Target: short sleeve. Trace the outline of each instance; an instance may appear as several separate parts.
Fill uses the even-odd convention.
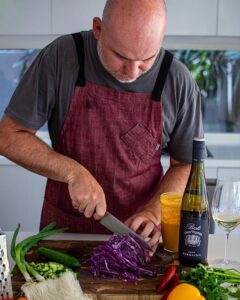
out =
[[[201,96],[198,87],[196,86],[192,95],[190,99],[188,99],[188,104],[178,113],[175,125],[172,133],[170,139],[168,146],[168,150],[170,155],[175,159],[183,163],[191,163],[192,159],[192,153],[193,137],[202,137],[204,136],[202,120],[201,105]]]
[[[176,160],[183,163],[192,163],[192,155],[193,137],[204,137],[203,129],[201,107],[201,95],[198,86],[186,66],[174,58],[169,71],[163,91],[162,99],[163,103],[163,143],[162,147],[163,151],[167,153]]]

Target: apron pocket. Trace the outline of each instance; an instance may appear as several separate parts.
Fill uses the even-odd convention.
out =
[[[121,139],[133,152],[135,154],[142,160],[147,160],[151,158],[157,154],[161,148],[157,141],[157,138],[154,138],[144,125],[143,125],[139,123],[132,128],[128,131],[128,132],[121,136]]]

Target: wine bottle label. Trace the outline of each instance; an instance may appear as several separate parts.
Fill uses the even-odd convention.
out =
[[[182,212],[180,228],[179,252],[180,259],[199,261],[203,261],[207,258],[208,236],[208,226],[209,228],[208,219],[208,213],[197,213],[199,214],[188,212]]]

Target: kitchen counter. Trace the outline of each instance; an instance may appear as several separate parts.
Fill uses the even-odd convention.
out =
[[[208,158],[206,158],[204,163],[205,167],[205,174],[207,179],[213,179],[227,177],[240,177],[240,134],[205,134],[206,141],[206,145],[208,150]],[[168,155],[163,155],[161,161],[165,172],[169,166],[169,159]]]
[[[212,259],[222,258],[224,255],[224,243],[225,239],[224,234],[210,234],[209,236],[208,259],[210,263]],[[54,240],[71,240],[92,241],[106,241],[109,237],[109,235],[89,234],[80,234],[62,233],[54,236],[49,239]],[[229,238],[229,258],[239,261],[239,268],[240,266],[240,255],[239,251],[240,247],[240,236],[233,232]],[[13,233],[14,232],[6,232],[7,238],[7,242],[8,252],[11,270],[14,264],[10,256],[10,245]],[[20,232],[18,237],[17,242],[35,233],[31,232]]]
[[[164,273],[168,264],[174,261],[176,262],[177,255],[164,251],[160,245],[150,264],[155,270],[159,270],[157,276],[152,278],[148,277],[143,277],[139,283],[134,283],[130,281],[126,282],[117,279],[93,277],[86,266],[82,265],[79,271],[79,280],[83,290],[95,300],[144,300],[158,300],[162,295],[157,294],[155,290]],[[66,251],[84,261],[89,255],[98,243],[95,241],[105,241],[110,235],[71,234],[66,233],[57,235],[47,240],[41,242],[42,246],[58,249],[62,251]],[[224,250],[224,235],[210,235],[209,242],[209,260],[222,257]],[[238,252],[239,252],[240,242],[239,236],[233,234],[230,238],[229,247],[230,245],[229,253],[230,257],[236,260],[240,258]],[[12,280],[15,298],[19,294],[20,288],[24,282],[20,272],[15,272],[12,278]],[[29,259],[35,261],[33,260],[39,259],[35,252],[33,251],[29,253]],[[19,240],[20,240],[34,233],[23,232],[19,234]],[[10,249],[9,244],[13,234],[12,232],[7,232],[8,250]],[[14,265],[11,261],[11,267]],[[179,265],[180,270],[183,268]]]

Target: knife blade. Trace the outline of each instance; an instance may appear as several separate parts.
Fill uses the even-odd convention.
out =
[[[132,230],[118,219],[108,212],[106,212],[104,216],[100,221],[101,224],[108,229],[114,233],[121,235],[125,233],[130,233],[132,234],[139,239],[143,243],[144,247],[150,251],[152,251],[151,247],[148,244],[144,239],[135,232]]]

